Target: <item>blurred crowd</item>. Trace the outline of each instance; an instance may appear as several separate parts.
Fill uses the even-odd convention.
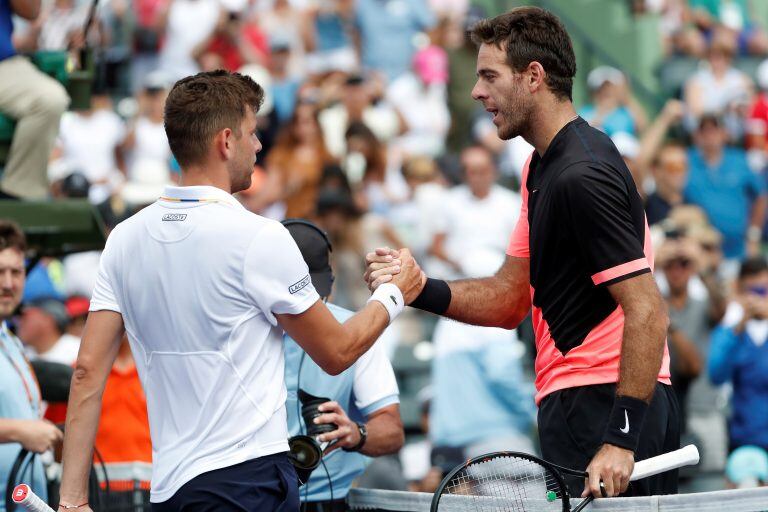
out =
[[[20,50],[63,49],[89,41],[100,48],[96,84],[89,109],[63,113],[47,167],[51,198],[89,198],[98,208],[110,228],[161,195],[165,185],[178,182],[180,176],[163,130],[163,102],[174,80],[199,71],[223,68],[252,76],[268,92],[257,123],[264,149],[258,156],[250,189],[238,195],[249,210],[276,219],[299,217],[312,219],[330,235],[336,279],[331,302],[355,311],[370,295],[363,281],[364,253],[378,246],[409,247],[430,277],[453,279],[489,275],[499,268],[520,209],[520,171],[533,148],[521,139],[501,141],[488,115],[469,96],[475,77],[476,50],[464,33],[485,11],[462,0],[115,0],[99,5],[96,27],[87,36],[81,31],[90,5],[82,0],[50,0],[34,22],[17,22],[13,40]],[[749,0],[634,0],[627,4],[637,15],[656,13],[661,17],[660,33],[667,55],[701,59],[677,98],[670,98],[657,114],[637,101],[624,71],[604,65],[591,70],[586,78],[591,100],[578,113],[610,136],[632,172],[645,204],[654,243],[656,278],[670,309],[669,343],[675,388],[685,413],[685,440],[698,444],[703,456],[697,473],[715,475],[718,487],[768,483],[768,265],[765,260],[768,159],[768,59],[750,76],[736,68],[734,58],[768,55],[768,20],[754,17]],[[403,346],[431,365],[430,384],[415,397],[421,417],[399,457],[376,476],[375,463],[365,484],[424,491],[434,490],[443,471],[469,456],[497,449],[535,452],[531,332],[527,322],[516,331],[467,326],[411,312],[397,321],[383,342],[393,359]],[[73,363],[99,256],[86,252],[59,260],[43,259],[28,276],[16,332],[32,356]]]

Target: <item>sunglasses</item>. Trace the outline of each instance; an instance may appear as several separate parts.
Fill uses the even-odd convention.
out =
[[[692,265],[692,261],[688,259],[681,258],[677,258],[669,261],[664,266],[664,268],[668,268],[679,267],[684,269],[688,268]]]

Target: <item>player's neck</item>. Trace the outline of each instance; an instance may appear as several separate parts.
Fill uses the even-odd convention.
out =
[[[230,194],[231,194],[231,182],[226,169],[221,169],[217,172],[205,166],[192,166],[182,169],[180,186],[210,186],[218,188]]]
[[[536,150],[539,156],[543,156],[554,138],[564,126],[575,119],[577,115],[572,103],[569,101],[562,102],[556,100],[549,108],[541,108],[530,124],[530,133],[525,138]]]

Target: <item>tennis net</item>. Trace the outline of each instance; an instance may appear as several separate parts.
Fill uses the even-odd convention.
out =
[[[593,501],[584,511],[621,512],[768,512],[768,487],[752,489],[732,490],[662,496],[602,499]],[[351,489],[348,500],[351,510],[379,511],[384,512],[429,512],[432,494],[364,489]],[[481,510],[505,511],[503,504],[495,501],[484,504],[482,508],[477,507],[476,497],[464,496],[451,496],[445,502],[441,499],[440,512],[463,512]],[[552,504],[542,500],[530,502],[530,512],[552,511]],[[572,500],[572,508],[580,500]]]

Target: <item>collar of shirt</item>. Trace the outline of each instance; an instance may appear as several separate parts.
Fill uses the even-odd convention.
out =
[[[172,203],[182,204],[186,207],[208,203],[224,203],[237,208],[245,209],[239,201],[234,196],[219,188],[211,186],[166,186],[160,201]]]

